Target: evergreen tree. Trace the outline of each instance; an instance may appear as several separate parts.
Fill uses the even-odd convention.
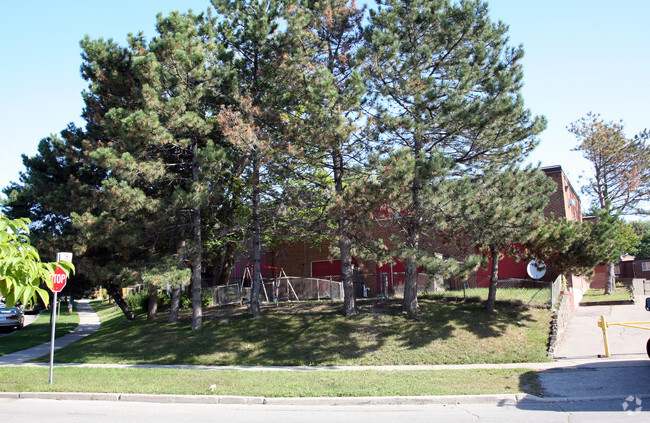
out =
[[[219,16],[217,27],[217,38],[224,46],[231,60],[233,90],[229,94],[227,104],[219,113],[218,119],[226,138],[237,150],[245,167],[244,173],[246,190],[249,200],[253,254],[253,269],[250,299],[250,311],[255,317],[261,314],[259,299],[261,280],[261,251],[264,234],[262,222],[266,216],[262,213],[265,194],[274,189],[273,185],[276,167],[283,162],[277,157],[286,151],[286,139],[282,130],[287,100],[282,89],[284,85],[282,68],[286,66],[286,45],[279,33],[286,11],[284,2],[275,0],[254,1],[244,0],[213,0],[212,3]]]
[[[480,251],[484,252],[491,262],[489,294],[486,304],[487,311],[494,312],[498,278],[498,264],[502,253],[527,242],[533,238],[544,223],[544,209],[556,187],[555,183],[547,177],[544,172],[531,168],[522,169],[510,168],[502,171],[492,172],[465,181],[473,195],[460,197],[460,202],[455,201],[455,208],[459,213],[450,220],[459,226],[464,237]]]
[[[331,226],[337,241],[335,249],[341,260],[341,274],[344,291],[343,315],[349,316],[356,313],[352,270],[353,230],[354,213],[350,208],[346,193],[349,185],[363,174],[355,165],[365,161],[366,147],[358,137],[361,102],[365,89],[356,55],[362,40],[362,28],[363,10],[346,0],[332,0],[318,1],[306,0],[293,5],[289,11],[287,37],[291,47],[291,59],[284,70],[287,74],[287,92],[292,93],[298,106],[291,109],[293,113],[288,120],[287,127],[293,146],[291,154],[299,164],[293,167],[293,171],[309,182],[314,189],[326,192],[326,196],[313,196],[313,190],[305,191],[312,198],[328,201],[320,204],[311,202],[311,207],[328,207],[332,224],[319,229],[327,231]]]
[[[218,180],[229,169],[214,112],[218,110],[223,74],[219,59],[223,49],[214,40],[214,21],[208,16],[172,12],[168,17],[158,16],[157,29],[159,35],[148,44],[141,36],[130,36],[130,44],[132,71],[141,85],[132,95],[139,106],[134,110],[112,107],[105,115],[105,125],[116,133],[114,141],[97,145],[89,156],[110,170],[110,177],[104,181],[95,210],[76,217],[77,224],[86,231],[87,237],[104,244],[119,238],[119,244],[130,256],[123,262],[133,270],[140,270],[139,277],[156,263],[177,263],[168,267],[169,275],[178,275],[179,268],[188,264],[192,271],[192,330],[199,330],[202,325],[201,284],[203,247],[202,230],[202,211],[219,201],[221,193]],[[105,235],[96,240],[98,230],[103,230]],[[181,294],[176,285],[175,296]]]
[[[646,131],[630,139],[625,137],[622,124],[603,121],[598,114],[590,113],[585,117],[569,125],[569,131],[575,135],[579,142],[576,150],[581,152],[593,165],[594,176],[583,189],[584,193],[590,195],[593,201],[593,206],[609,210],[616,215],[649,214],[647,203],[650,198],[650,146],[646,145],[650,134]],[[613,294],[615,288],[614,259],[608,264],[607,279],[605,294]]]
[[[456,4],[446,1],[416,1],[380,0],[378,11],[371,11],[371,25],[367,32],[367,68],[374,95],[374,140],[382,145],[401,145],[410,149],[415,160],[409,191],[411,196],[406,215],[401,218],[406,225],[405,251],[420,251],[423,221],[427,219],[423,206],[423,187],[429,184],[427,170],[436,151],[441,151],[451,162],[452,174],[480,173],[487,169],[499,169],[524,157],[536,144],[535,136],[546,126],[543,118],[532,118],[524,105],[520,94],[522,75],[520,60],[523,54],[521,47],[508,47],[505,24],[490,22],[486,4],[475,1],[466,1]],[[406,275],[403,309],[411,315],[417,315],[417,271],[419,264],[413,254],[405,255]]]

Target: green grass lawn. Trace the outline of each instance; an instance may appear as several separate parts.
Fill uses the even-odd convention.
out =
[[[14,352],[30,348],[45,343],[50,342],[51,338],[50,315],[50,311],[48,310],[42,312],[34,322],[20,330],[14,332],[5,336],[0,339],[0,356]],[[64,306],[62,307],[61,312],[56,321],[56,336],[57,338],[67,334],[76,328],[79,323],[79,316],[75,310],[71,315]]]
[[[536,373],[525,369],[405,371],[306,371],[300,372],[278,371],[228,371],[160,369],[122,369],[55,367],[53,376],[54,384],[48,385],[49,371],[47,367],[0,367],[0,391],[9,392],[82,392],[105,393],[137,393],[191,395],[232,395],[278,397],[310,397],[391,396],[452,395],[503,394],[524,392],[539,395],[540,389]],[[216,385],[215,389],[209,390],[210,385]]]
[[[141,313],[135,321],[129,322],[110,304],[93,303],[102,320],[101,330],[56,352],[55,360],[60,363],[97,363],[279,366],[284,365],[366,365],[537,362],[548,361],[547,349],[551,312],[545,309],[500,304],[496,313],[487,313],[480,302],[452,302],[434,298],[422,298],[420,302],[422,312],[418,321],[409,319],[402,313],[400,301],[375,299],[359,301],[360,314],[346,319],[340,313],[341,303],[320,302],[283,304],[266,308],[260,318],[253,318],[242,308],[206,308],[202,330],[192,332],[188,313],[177,323],[166,323],[166,314],[160,313],[158,320],[148,321]]]
[[[633,299],[631,291],[628,286],[617,285],[613,294],[611,295],[604,295],[604,289],[600,288],[596,289],[589,289],[584,295],[581,304],[585,303],[607,301],[629,300]]]
[[[548,287],[543,288],[505,288],[497,289],[496,296],[496,302],[511,303],[527,306],[536,307],[550,307],[551,293]],[[430,298],[464,299],[472,301],[479,301],[484,302],[488,299],[489,288],[468,288],[464,290],[456,290],[436,291],[427,293],[426,296]]]

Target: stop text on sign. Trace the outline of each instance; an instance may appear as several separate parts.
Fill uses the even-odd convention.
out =
[[[54,274],[52,274],[53,292],[59,292],[65,287],[67,280],[67,276],[65,272],[62,268],[57,266]]]

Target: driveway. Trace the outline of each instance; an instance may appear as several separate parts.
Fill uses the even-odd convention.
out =
[[[631,322],[650,321],[650,312],[645,310],[645,296],[636,296],[636,304],[628,305],[600,306],[580,306],[571,319],[564,335],[558,347],[554,359],[559,360],[590,359],[598,359],[604,357],[605,353],[602,330],[598,325],[601,316],[605,316],[607,322]],[[650,335],[650,331],[640,329],[618,326],[609,326],[608,331],[611,359],[647,360],[646,344]],[[650,328],[650,324],[644,325]]]
[[[611,358],[605,357],[605,353],[602,330],[597,324],[600,320],[600,316],[605,316],[607,322],[633,322],[650,321],[650,312],[645,310],[645,296],[637,296],[635,305],[595,306],[580,306],[570,321],[563,338],[558,347],[555,358],[560,363],[566,363],[567,367],[543,370],[539,372],[540,380],[545,396],[580,397],[617,396],[621,398],[638,397],[647,399],[650,394],[650,360],[646,353],[646,344],[650,335],[648,330],[617,326],[609,326],[608,331]]]

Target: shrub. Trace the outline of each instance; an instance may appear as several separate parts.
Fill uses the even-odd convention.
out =
[[[181,309],[190,310],[192,309],[192,300],[190,292],[183,292],[181,296],[181,300],[180,307]],[[202,291],[202,306],[207,307],[211,305],[212,300],[211,293],[204,291]]]
[[[133,311],[143,309],[147,310],[149,299],[149,293],[146,291],[142,291],[135,293],[131,293],[124,298],[129,308]]]

